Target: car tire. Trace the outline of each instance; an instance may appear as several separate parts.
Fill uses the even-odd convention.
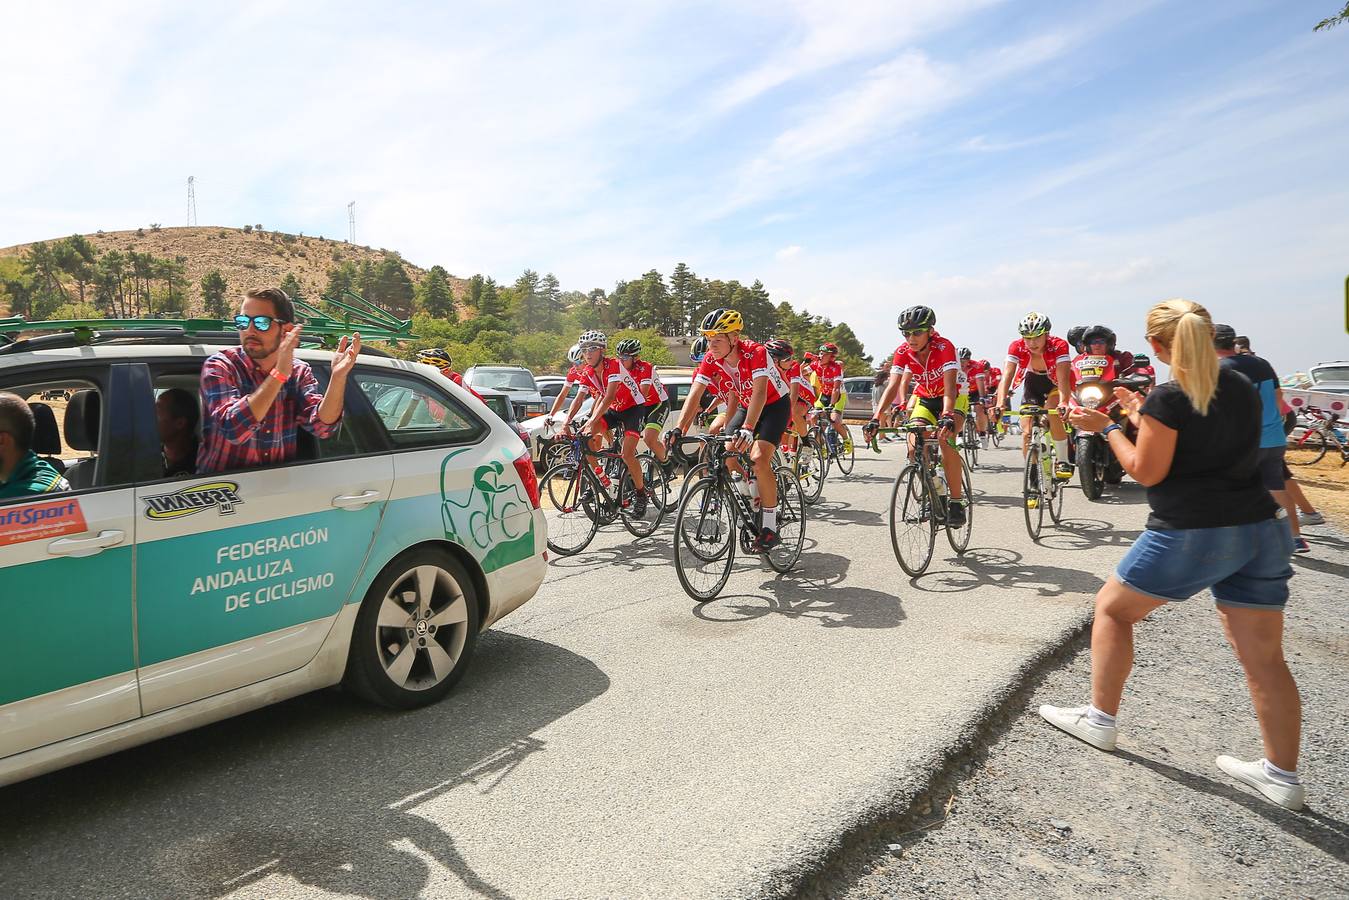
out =
[[[442,699],[464,675],[472,657],[480,624],[477,590],[461,564],[447,551],[429,548],[409,551],[392,560],[372,583],[356,616],[344,685],[367,700],[397,709],[413,709]]]

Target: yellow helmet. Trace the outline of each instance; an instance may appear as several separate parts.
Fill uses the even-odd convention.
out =
[[[738,311],[728,308],[718,308],[708,313],[703,319],[699,329],[703,334],[708,336],[736,332],[743,330],[743,318]]]

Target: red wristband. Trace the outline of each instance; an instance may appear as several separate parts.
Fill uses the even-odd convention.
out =
[[[282,375],[277,368],[273,368],[269,373],[269,377],[276,379],[279,383],[284,385],[288,380],[288,376]]]

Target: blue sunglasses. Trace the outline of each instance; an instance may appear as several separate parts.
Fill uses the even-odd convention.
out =
[[[237,330],[241,332],[245,331],[249,328],[250,324],[259,332],[266,332],[270,330],[275,321],[274,316],[262,315],[249,316],[240,314],[234,317],[234,323]]]

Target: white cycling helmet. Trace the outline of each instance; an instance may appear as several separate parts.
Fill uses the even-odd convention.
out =
[[[582,355],[579,344],[573,344],[567,352],[567,359],[574,365],[579,365],[582,360]]]
[[[607,348],[607,337],[603,332],[596,330],[591,330],[583,333],[578,340],[578,347],[583,351],[592,348],[597,347],[602,349]]]

